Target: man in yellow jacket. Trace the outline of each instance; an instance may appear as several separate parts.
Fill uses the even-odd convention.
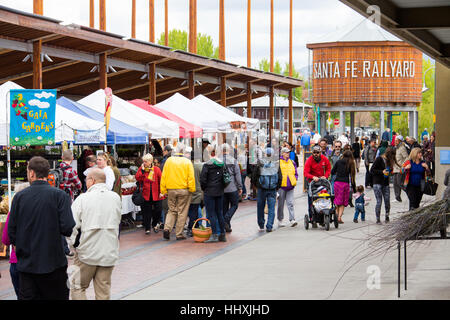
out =
[[[184,226],[186,222],[192,195],[192,193],[196,191],[195,182],[194,170],[192,162],[184,156],[185,150],[184,144],[178,143],[175,149],[175,155],[172,155],[165,163],[161,178],[160,189],[163,195],[167,194],[169,210],[167,214],[164,226],[163,239],[170,240],[170,234],[176,222],[176,240],[183,240],[187,238],[183,233]]]

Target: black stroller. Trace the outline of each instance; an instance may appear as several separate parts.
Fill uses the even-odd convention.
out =
[[[310,229],[309,228],[309,224],[316,223],[321,224],[319,225],[324,226],[327,232],[330,228],[330,223],[334,223],[335,229],[339,226],[336,213],[336,209],[334,203],[334,196],[332,187],[330,181],[326,179],[319,179],[316,183],[313,179],[309,185],[308,190],[308,194],[312,199],[312,207],[310,208],[312,212],[312,220],[309,219],[309,215],[307,213],[304,218],[304,225],[306,230]]]

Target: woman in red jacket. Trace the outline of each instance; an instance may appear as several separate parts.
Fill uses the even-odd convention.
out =
[[[156,234],[158,231],[157,224],[159,223],[162,207],[162,196],[160,192],[161,170],[156,166],[153,165],[153,158],[151,154],[147,154],[142,157],[143,163],[136,174],[136,181],[140,184],[143,196],[145,200],[144,204],[141,206],[141,210],[143,217],[143,224],[146,234],[150,234],[151,226]]]

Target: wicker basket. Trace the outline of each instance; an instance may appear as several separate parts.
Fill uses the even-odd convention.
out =
[[[200,226],[202,227],[196,228],[196,226],[198,221],[205,220],[211,225],[209,220],[206,218],[200,218],[195,221],[192,229],[193,237],[195,242],[203,242],[209,239],[212,233],[212,231],[211,226],[207,227]]]

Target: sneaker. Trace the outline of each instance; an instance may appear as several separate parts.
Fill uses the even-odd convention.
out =
[[[261,232],[265,231],[264,227],[259,227],[259,231]]]
[[[170,240],[170,232],[168,230],[164,230],[163,233],[163,239],[168,240]]]
[[[187,238],[187,237],[183,235],[182,236],[178,236],[177,235],[176,240],[186,240]]]
[[[145,233],[147,235],[151,234],[150,233],[150,230],[146,230]]]
[[[365,219],[361,219],[362,222],[365,222]]]
[[[272,229],[266,229],[266,232],[272,232]]]
[[[353,219],[354,224],[355,223],[358,223],[358,219]],[[362,221],[363,221],[363,220],[362,219]]]
[[[278,221],[278,227],[282,228],[280,227],[286,227],[286,223],[285,223],[282,221]]]
[[[141,224],[137,225],[136,224],[136,228],[142,228],[144,226]]]
[[[379,219],[377,219],[376,224],[381,224],[381,220]]]
[[[225,234],[220,234],[218,237],[218,241],[222,242],[226,242],[227,241],[226,238]]]
[[[218,236],[217,234],[212,234],[208,240],[204,241],[204,243],[210,243],[217,242],[219,241]]]
[[[386,216],[385,219],[385,223],[387,223],[391,220],[389,220],[389,216]]]
[[[294,227],[297,226],[298,223],[294,220],[292,220],[290,226],[290,227]]]

